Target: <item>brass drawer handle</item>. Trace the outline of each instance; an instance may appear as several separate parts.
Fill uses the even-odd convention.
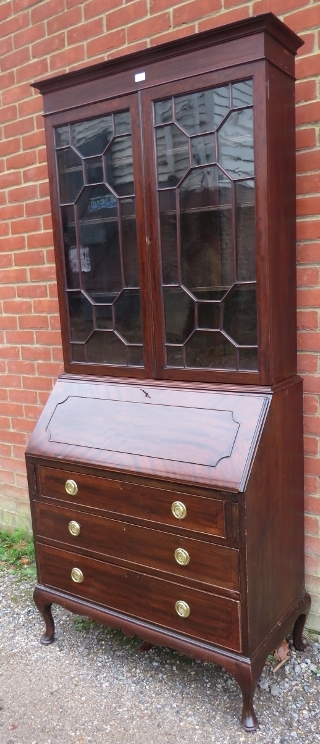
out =
[[[79,568],[74,567],[71,572],[71,576],[72,580],[76,583],[82,583],[84,579],[84,576],[82,572]]]
[[[185,549],[181,548],[177,548],[174,553],[175,559],[178,564],[182,566],[185,566],[189,564],[190,560],[190,556],[188,552]]]
[[[189,604],[184,601],[180,600],[175,603],[175,608],[178,615],[183,618],[187,618],[190,614],[190,609]]]
[[[68,494],[73,496],[77,494],[78,490],[78,487],[75,481],[71,479],[68,479],[65,484],[65,490]]]
[[[174,501],[171,507],[171,511],[174,517],[180,520],[184,519],[187,515],[187,511],[186,507],[184,503],[180,501]]]
[[[81,530],[81,527],[79,523],[73,520],[71,521],[70,521],[68,525],[68,529],[71,535],[76,537],[80,534]]]

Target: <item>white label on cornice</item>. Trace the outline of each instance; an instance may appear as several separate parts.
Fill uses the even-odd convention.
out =
[[[146,76],[145,72],[143,72],[135,74],[135,82],[140,82],[145,80]]]

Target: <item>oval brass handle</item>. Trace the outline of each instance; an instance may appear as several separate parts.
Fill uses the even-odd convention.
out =
[[[171,511],[174,517],[180,520],[185,518],[187,515],[187,511],[186,507],[184,503],[180,501],[174,501],[171,507]]]
[[[78,487],[75,481],[71,479],[68,479],[65,484],[65,490],[68,494],[73,496],[77,494],[78,490]]]
[[[81,531],[81,527],[79,523],[73,520],[71,521],[70,521],[68,525],[68,529],[71,535],[76,537],[77,536],[79,535]]]
[[[177,548],[174,554],[176,562],[180,565],[185,566],[189,564],[190,560],[190,556],[188,552],[185,549],[181,548]]]
[[[84,579],[84,576],[82,572],[79,568],[74,567],[71,572],[71,576],[72,580],[76,583],[82,583]]]
[[[175,603],[175,608],[178,615],[183,618],[187,618],[190,614],[190,609],[189,604],[184,601],[180,600]]]

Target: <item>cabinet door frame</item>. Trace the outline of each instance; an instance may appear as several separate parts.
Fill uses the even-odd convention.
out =
[[[139,108],[139,94],[137,92],[128,95],[110,98],[98,103],[83,105],[57,113],[45,119],[49,178],[55,255],[57,278],[63,353],[66,372],[77,374],[88,374],[97,376],[136,377],[142,379],[152,377],[153,361],[152,310],[148,276],[148,243],[146,232],[144,185],[141,175],[143,171],[143,156]],[[99,363],[81,363],[72,360],[70,324],[67,300],[67,281],[64,254],[64,247],[60,209],[58,178],[55,150],[54,131],[56,127],[83,121],[122,111],[129,108],[131,113],[133,153],[133,166],[135,189],[138,255],[140,282],[141,316],[143,337],[144,367]]]

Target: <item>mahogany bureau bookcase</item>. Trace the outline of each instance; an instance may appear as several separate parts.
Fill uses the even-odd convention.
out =
[[[302,402],[302,383],[296,374],[295,182],[294,57],[301,40],[272,14],[267,14],[36,83],[43,96],[65,371],[59,378],[31,438],[26,454],[38,574],[34,598],[47,626],[41,642],[50,643],[55,635],[51,607],[53,602],[153,643],[166,645],[191,656],[218,663],[234,675],[243,693],[242,725],[249,731],[257,727],[252,697],[266,657],[292,628],[295,647],[302,649],[302,631],[311,600],[304,590]]]

